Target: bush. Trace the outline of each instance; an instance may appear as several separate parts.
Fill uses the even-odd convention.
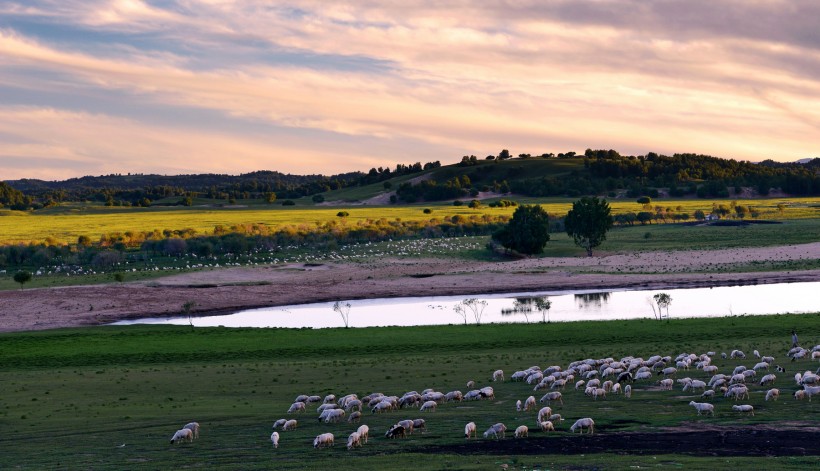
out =
[[[289,200],[284,200],[282,203],[283,206],[295,206],[295,202],[291,200],[287,199]]]
[[[463,202],[459,200],[455,200],[453,203],[453,206],[463,206],[464,203]]]
[[[425,208],[423,211],[424,214],[431,214],[432,212],[433,211],[429,208]]]
[[[345,211],[339,211],[336,216],[339,217],[347,217],[349,216],[349,212]]]

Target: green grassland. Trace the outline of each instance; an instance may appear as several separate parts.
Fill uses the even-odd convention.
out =
[[[0,335],[0,376],[3,386],[0,408],[0,469],[166,469],[177,468],[224,469],[496,469],[504,463],[517,469],[627,469],[634,466],[705,468],[733,466],[803,469],[817,464],[817,456],[753,458],[692,456],[685,454],[638,455],[609,454],[512,456],[482,453],[482,437],[464,447],[463,425],[474,420],[482,431],[499,420],[511,429],[524,423],[532,429],[525,442],[535,445],[570,436],[567,429],[575,418],[590,416],[596,420],[598,434],[662,431],[667,427],[720,426],[766,427],[786,421],[797,426],[816,426],[820,417],[820,403],[792,400],[793,372],[817,367],[808,360],[785,362],[791,329],[797,329],[805,345],[820,343],[817,327],[820,314],[657,320],[537,324],[459,325],[403,328],[331,329],[243,329],[140,326],[69,329]],[[746,350],[749,360],[722,360],[719,355],[714,360],[724,374],[740,363],[750,368],[756,361],[750,354],[753,349],[776,356],[791,372],[776,379],[782,394],[779,402],[764,402],[764,388],[754,385],[748,402],[756,407],[755,417],[739,417],[731,412],[731,400],[716,398],[716,417],[697,417],[688,402],[700,394],[654,390],[653,383],[636,383],[632,399],[615,396],[596,402],[569,387],[564,392],[564,405],[553,404],[553,408],[567,419],[549,436],[535,430],[534,412],[515,412],[515,400],[543,394],[520,382],[489,383],[491,372],[499,367],[509,374],[533,365],[563,365],[577,359],[713,351],[726,352],[736,348]],[[283,416],[297,394],[401,394],[430,387],[440,391],[467,390],[465,384],[472,379],[480,386],[494,385],[497,400],[443,404],[432,414],[409,409],[377,415],[365,411],[363,422],[371,426],[371,442],[356,451],[346,451],[342,442],[355,426],[317,423],[313,409],[296,417],[301,425],[295,431],[281,432],[280,449],[274,450],[269,441],[272,423]],[[429,431],[399,441],[382,437],[388,426],[403,418],[426,418]],[[190,444],[168,445],[174,431],[192,419],[201,423],[201,437]],[[313,450],[312,437],[328,430],[336,435],[337,445],[333,449]],[[694,370],[680,374],[697,378],[705,374]]]

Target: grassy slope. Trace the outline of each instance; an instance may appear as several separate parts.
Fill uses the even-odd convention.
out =
[[[296,394],[359,393],[381,392],[399,395],[410,389],[464,390],[468,378],[487,386],[491,371],[502,367],[508,374],[535,364],[545,367],[588,357],[663,354],[757,348],[782,360],[792,327],[799,331],[805,344],[817,343],[818,314],[679,320],[661,323],[650,320],[548,324],[351,329],[192,329],[184,327],[138,326],[64,330],[0,335],[0,371],[5,389],[0,399],[0,464],[28,469],[148,469],[201,466],[210,469],[371,469],[421,469],[456,469],[489,469],[502,463],[564,467],[582,463],[610,468],[640,465],[706,467],[720,464],[760,466],[760,459],[601,455],[512,457],[480,455],[481,443],[473,444],[478,454],[467,456],[425,454],[425,446],[461,444],[463,424],[474,419],[482,429],[497,421],[534,426],[533,413],[515,413],[514,402],[533,393],[530,386],[519,383],[494,384],[498,400],[444,405],[431,415],[409,410],[377,416],[364,413],[374,438],[362,449],[350,454],[342,446],[315,452],[309,443],[316,434],[332,430],[340,441],[354,428],[347,424],[317,424],[313,411],[298,418],[300,429],[282,433],[281,448],[274,452],[268,441],[271,423],[282,416]],[[776,403],[763,403],[762,387],[754,387],[750,401],[759,412],[751,419],[732,415],[729,401],[716,399],[717,418],[697,419],[687,403],[692,398],[678,388],[673,392],[645,391],[646,385],[637,385],[633,399],[613,398],[596,403],[569,389],[565,391],[565,405],[554,409],[568,418],[594,416],[601,434],[689,424],[696,420],[723,425],[764,424],[793,419],[816,424],[820,416],[820,403],[796,402],[787,397]],[[429,421],[429,432],[404,441],[387,441],[380,435],[398,419],[423,417]],[[167,442],[174,430],[191,419],[202,423],[202,438],[190,445],[169,446]],[[771,466],[796,469],[816,462],[816,458],[770,458]],[[795,387],[787,373],[776,384],[788,396]],[[791,371],[816,367],[806,361],[788,365]],[[740,362],[717,359],[724,373]],[[541,433],[532,432],[530,440],[543,440]],[[569,419],[556,435],[566,435]],[[755,359],[741,362],[751,368]]]

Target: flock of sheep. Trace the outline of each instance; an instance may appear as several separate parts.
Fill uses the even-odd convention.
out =
[[[712,364],[715,352],[701,354],[681,353],[675,357],[654,355],[646,359],[628,356],[623,358],[584,359],[570,363],[566,368],[556,365],[542,369],[537,366],[514,372],[508,381],[525,383],[535,391],[548,390],[538,401],[533,395],[515,402],[516,412],[535,412],[535,425],[541,432],[553,432],[564,418],[553,411],[552,404],[564,404],[564,393],[568,385],[574,384],[574,390],[594,401],[607,399],[607,395],[620,395],[628,399],[632,397],[634,387],[642,385],[641,394],[650,394],[652,390],[672,390],[677,381],[683,392],[700,392],[701,402],[689,401],[699,415],[715,416],[715,404],[711,402],[719,395],[736,402],[749,398],[751,388],[766,389],[765,401],[778,401],[780,390],[772,386],[779,380],[775,372],[786,373],[785,369],[774,364],[775,357],[762,355],[754,349],[756,364],[750,368],[739,364],[730,372],[720,373],[718,367]],[[318,421],[327,424],[344,422],[351,424],[359,422],[367,415],[383,414],[408,408],[418,408],[419,412],[435,412],[440,404],[467,401],[495,400],[495,389],[491,386],[475,388],[475,381],[469,381],[467,394],[457,390],[444,393],[430,389],[421,392],[409,391],[398,397],[375,393],[359,398],[357,394],[347,394],[338,398],[334,395],[298,395],[288,410],[288,414],[305,413],[309,406],[317,405]],[[813,395],[820,395],[820,367],[815,373],[809,370],[794,376],[795,384],[794,399],[811,399]],[[415,431],[426,432],[426,419],[406,419],[395,422],[385,433],[386,439],[403,438]],[[280,433],[295,430],[299,425],[298,420],[281,418],[274,423],[270,439],[275,449],[279,447]],[[347,449],[351,450],[369,442],[370,426],[363,424],[347,436]],[[199,436],[199,424],[191,421],[171,437],[171,443],[191,442]],[[820,344],[811,350],[795,347],[786,354],[792,359],[820,359]],[[581,417],[569,427],[569,432],[594,433],[595,422],[591,417]],[[500,422],[489,426],[483,434],[484,438],[504,439],[508,427]],[[334,433],[326,432],[317,435],[313,441],[314,449],[335,446]],[[736,403],[730,408],[735,413],[754,415],[753,405]],[[476,438],[478,427],[472,420],[464,426],[465,439]],[[745,352],[735,350],[720,355],[725,360],[746,360]],[[515,427],[514,438],[526,438],[530,434],[527,424]],[[492,373],[492,382],[505,381],[503,369]],[[759,371],[763,376],[757,379]]]

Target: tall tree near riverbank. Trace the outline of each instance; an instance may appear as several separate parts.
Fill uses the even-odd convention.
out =
[[[493,239],[499,242],[506,249],[529,255],[542,253],[546,242],[550,240],[548,213],[539,205],[522,205],[516,209],[508,224],[492,235]]]
[[[585,249],[588,256],[592,256],[592,249],[599,246],[606,238],[606,233],[614,225],[610,207],[606,200],[600,200],[596,197],[584,197],[573,203],[573,207],[568,213],[565,219],[566,233],[575,240],[575,244]]]

